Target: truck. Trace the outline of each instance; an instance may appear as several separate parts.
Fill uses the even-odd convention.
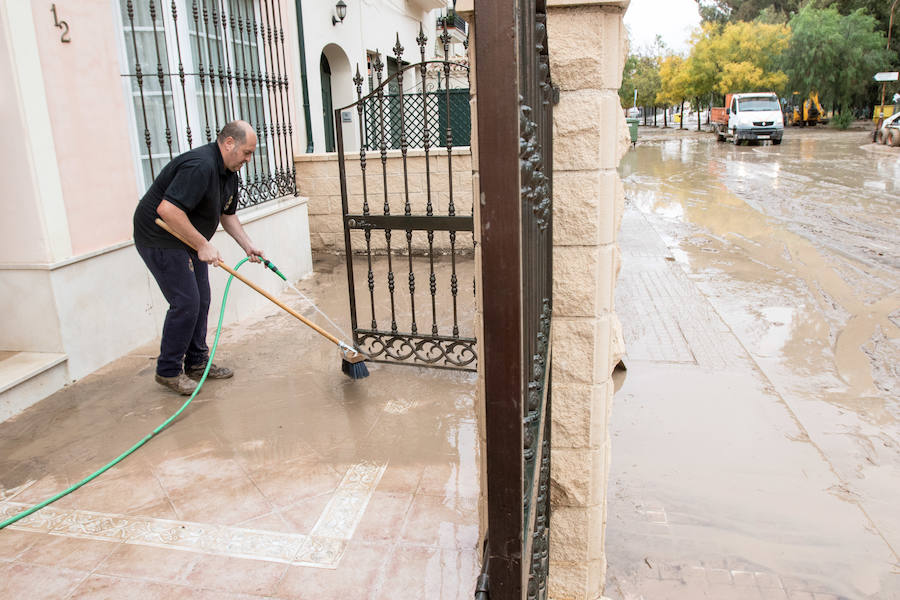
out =
[[[775,93],[760,92],[726,94],[726,107],[711,107],[710,122],[719,142],[723,142],[730,138],[735,145],[745,142],[769,140],[776,145],[781,143],[784,130],[784,122],[780,103]]]
[[[818,96],[818,92],[811,92],[808,98],[800,102],[798,92],[794,92],[788,119],[791,125],[796,126],[814,126],[818,123],[827,124],[828,120],[825,111],[819,102]]]

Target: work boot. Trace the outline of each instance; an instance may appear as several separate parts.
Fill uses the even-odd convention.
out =
[[[163,377],[156,373],[155,378],[156,382],[182,395],[190,395],[195,391],[197,384],[186,376],[183,372],[176,376],[170,377]]]
[[[218,366],[214,362],[210,367],[207,377],[209,379],[227,379],[232,377],[234,373],[230,368]],[[200,380],[206,368],[206,363],[190,367],[185,367],[185,372],[188,377],[194,380]]]

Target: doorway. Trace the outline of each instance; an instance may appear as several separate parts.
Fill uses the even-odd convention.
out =
[[[325,146],[326,152],[334,152],[335,146],[334,112],[332,98],[331,75],[331,68],[329,62],[324,53],[320,56],[320,71],[322,98],[323,114],[325,137]]]

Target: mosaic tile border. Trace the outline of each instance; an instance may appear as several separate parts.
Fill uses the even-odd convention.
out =
[[[363,462],[350,467],[309,535],[283,533],[246,528],[78,510],[59,509],[49,506],[19,521],[9,528],[61,536],[176,549],[214,555],[271,561],[309,567],[333,569],[337,567],[352,536],[387,465]],[[0,500],[0,520],[4,520],[30,508],[30,504]]]

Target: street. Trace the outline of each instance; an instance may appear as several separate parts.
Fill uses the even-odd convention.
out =
[[[889,599],[900,599],[900,397],[900,210],[900,155],[869,146],[870,132],[787,128],[782,145],[740,146],[718,143],[711,134],[642,128],[640,141],[619,166],[626,190],[626,209],[620,236],[622,263],[615,304],[625,332],[627,373],[616,395],[611,426],[613,439],[606,547],[609,567],[606,595],[613,599]]]

